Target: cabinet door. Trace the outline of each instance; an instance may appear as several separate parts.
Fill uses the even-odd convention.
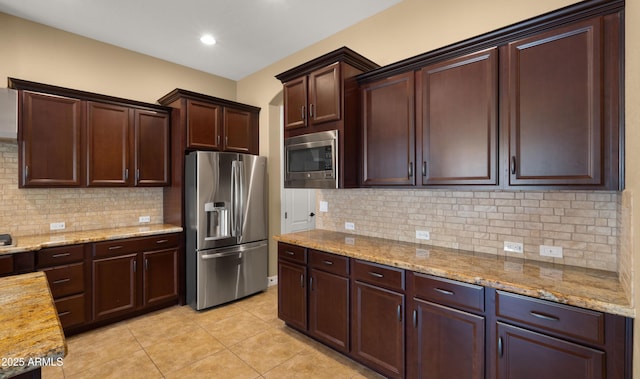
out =
[[[509,71],[509,133],[510,185],[597,185],[602,183],[603,177],[603,98],[602,32],[601,19],[596,18],[510,43],[508,47]]]
[[[127,313],[137,308],[137,285],[136,281],[137,261],[137,253],[114,257],[94,260],[92,264],[93,272],[93,317],[95,321],[106,319]]]
[[[343,353],[347,353],[349,349],[349,280],[348,278],[313,269],[310,272],[309,297],[309,332],[314,336],[328,345]]]
[[[365,364],[391,378],[404,378],[405,359],[404,348],[405,344],[404,333],[404,295],[378,287],[355,281],[353,285],[352,324],[351,333],[352,353],[358,360],[362,360]]]
[[[130,130],[130,108],[121,106],[92,102],[87,102],[87,109],[87,186],[125,186],[129,184],[129,176],[134,174],[129,172]]]
[[[307,275],[305,266],[279,261],[278,266],[278,317],[290,325],[303,330],[307,329],[307,290],[306,285]]]
[[[222,107],[214,104],[192,100],[187,100],[187,148],[198,149],[221,150]]]
[[[414,73],[410,72],[363,85],[362,91],[363,111],[363,184],[367,186],[415,185],[415,146]]]
[[[423,68],[419,73],[419,96],[418,105],[421,109],[421,128],[418,128],[419,141],[422,145],[422,159],[418,160],[423,184],[427,185],[478,184],[497,184],[497,115],[498,86],[497,71],[498,65],[496,48],[450,60]]]
[[[169,137],[169,114],[152,111],[135,110],[135,128],[134,132],[135,150],[135,156],[134,160],[135,168],[135,185],[140,186],[161,186],[169,184],[169,168],[170,160]]]
[[[254,116],[251,112],[225,107],[224,110],[224,141],[223,150],[228,151],[232,151],[242,153],[252,153],[256,154],[254,147],[254,137],[257,137],[258,131],[255,122]]]
[[[177,299],[178,293],[178,260],[178,249],[168,249],[159,251],[143,252],[143,259],[144,268],[143,273],[143,306],[147,306],[163,302]]]
[[[335,121],[341,119],[341,90],[340,63],[337,62],[331,65],[313,72],[309,76],[309,92],[308,117],[312,125],[330,121]]]
[[[24,91],[22,95],[20,118],[20,125],[19,158],[21,162],[20,167],[20,187],[45,186],[81,186],[81,132],[83,123],[82,116],[82,101],[75,99],[41,94]]]
[[[413,299],[412,327],[408,327],[407,335],[409,340],[408,361],[408,377],[419,378],[447,379],[451,378],[470,379],[481,379],[485,377],[484,363],[485,359],[485,321],[484,317],[461,311],[429,302]]]
[[[605,356],[604,352],[502,323],[498,322],[497,328],[498,338],[498,379],[565,379],[570,378],[593,379],[601,379],[606,377],[604,364]]]
[[[304,76],[297,79],[295,79],[284,84],[283,88],[284,104],[284,130],[292,129],[307,126],[307,77]]]

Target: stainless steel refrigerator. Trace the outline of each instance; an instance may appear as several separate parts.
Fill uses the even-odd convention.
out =
[[[185,164],[186,260],[186,291],[187,301],[193,308],[200,310],[241,298],[266,289],[268,270],[266,158],[247,154],[196,151],[187,154]]]

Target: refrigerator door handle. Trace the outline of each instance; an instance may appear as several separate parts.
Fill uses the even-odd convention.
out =
[[[238,209],[238,180],[237,182],[238,174],[238,161],[234,160],[231,167],[231,209],[232,207],[231,216],[231,234],[233,237],[237,237]]]
[[[237,161],[237,181],[236,183],[238,192],[236,198],[236,211],[238,216],[236,222],[237,220],[237,234],[240,239],[240,242],[242,242],[244,222],[245,207],[246,207],[244,199],[246,195],[244,182],[245,178],[244,167],[244,161]]]

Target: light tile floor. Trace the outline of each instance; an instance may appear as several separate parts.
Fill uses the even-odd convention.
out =
[[[382,378],[378,374],[301,334],[287,327],[277,317],[277,287],[270,287],[267,291],[233,303],[204,311],[198,312],[187,306],[176,306],[75,336],[67,338],[68,352],[62,367],[45,367],[42,371],[43,379],[74,378],[115,378],[119,379],[140,378],[279,378]]]

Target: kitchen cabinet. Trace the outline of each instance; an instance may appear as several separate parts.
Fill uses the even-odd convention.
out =
[[[618,132],[616,95],[618,91],[620,59],[618,55],[608,53],[608,46],[619,40],[620,27],[618,15],[595,17],[514,41],[503,47],[508,63],[503,69],[508,71],[508,100],[509,154],[509,184],[513,186],[526,185],[581,185],[591,187],[617,188],[617,161],[613,141],[617,145]]]
[[[485,337],[484,292],[483,287],[417,273],[409,273],[408,277],[410,298],[411,324],[407,326],[407,377],[416,378],[432,378],[436,379],[459,378],[480,379],[485,377]]]
[[[404,271],[384,266],[358,260],[353,260],[352,285],[352,315],[351,324],[352,356],[363,363],[390,378],[403,378],[405,371],[405,326]]]
[[[623,318],[585,309],[573,307],[495,290],[495,311],[497,319],[495,330],[496,345],[495,356],[497,363],[497,378],[558,378],[626,378],[631,373],[625,368],[624,359],[625,322]]]
[[[479,52],[446,60],[423,68],[416,73],[416,113],[418,117],[416,132],[416,138],[418,145],[416,170],[420,170],[418,184],[427,185],[494,185],[498,183],[497,175],[498,143],[498,49],[493,48]],[[388,159],[389,152],[379,159]]]
[[[19,125],[18,131],[19,149],[19,187],[55,187],[60,186],[77,187],[81,186],[82,160],[82,144],[81,140],[83,125],[83,109],[82,102],[77,99],[27,91],[21,91],[18,111]]]
[[[20,92],[18,137],[19,143],[19,171],[21,187],[166,186],[170,181],[169,126],[168,109],[151,104],[16,79],[9,77],[9,85]]]
[[[33,272],[35,269],[35,256],[33,252],[22,252],[24,253],[4,254],[0,255],[0,277]]]
[[[93,278],[92,298],[93,302],[92,311],[93,321],[107,320],[134,314],[139,311],[176,302],[178,297],[178,248],[179,234],[169,234],[171,235],[137,238],[100,242],[93,244],[92,274]]]
[[[371,70],[379,66],[363,56],[346,47],[342,47],[286,71],[276,76],[283,84],[284,120],[284,139],[292,137],[317,132],[338,130],[338,187],[342,188],[357,187],[360,167],[360,147],[361,143],[360,130],[360,94],[355,77],[360,74]]]
[[[310,335],[339,351],[349,353],[349,324],[350,320],[349,313],[350,298],[349,271],[349,258],[309,249],[309,288],[308,295],[309,323],[308,327]]]
[[[415,88],[414,73],[410,72],[401,74],[364,84],[362,90],[363,133],[362,186],[377,186],[412,185],[416,184],[415,177]]]
[[[48,281],[60,322],[65,332],[81,326],[91,319],[88,310],[88,304],[87,285],[90,281],[85,263],[85,244],[73,245],[42,249],[36,253],[36,268],[45,273]]]
[[[363,165],[361,186],[395,186],[488,188],[518,190],[527,189],[560,189],[619,190],[623,188],[623,115],[621,101],[624,88],[622,70],[624,25],[621,14],[625,2],[614,0],[604,6],[596,1],[582,3],[463,41],[358,75],[357,79],[362,91]],[[415,94],[410,80],[415,75]]]
[[[159,103],[174,108],[174,116],[172,121],[175,132],[174,143],[183,150],[203,150],[228,151],[251,154],[259,154],[259,130],[258,125],[260,108],[228,100],[218,98],[181,89],[176,89],[159,99]]]
[[[307,283],[306,253],[306,249],[298,246],[278,243],[278,317],[289,325],[306,332],[308,325],[307,312],[308,306],[306,281]]]

